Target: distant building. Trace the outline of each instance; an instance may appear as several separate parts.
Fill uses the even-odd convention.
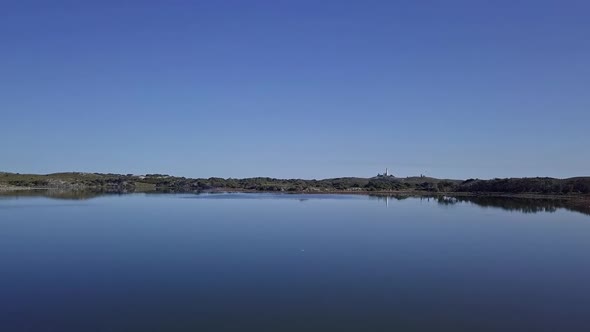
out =
[[[379,174],[376,176],[381,177],[393,177],[393,175],[388,172],[388,168],[386,168],[384,173],[383,174]]]

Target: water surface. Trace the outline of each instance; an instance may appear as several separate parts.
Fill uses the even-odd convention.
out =
[[[569,208],[558,201],[500,199],[371,197],[359,195],[195,194],[67,195],[59,199],[24,194],[0,198],[0,331],[126,331],[590,331],[590,217],[583,208]]]

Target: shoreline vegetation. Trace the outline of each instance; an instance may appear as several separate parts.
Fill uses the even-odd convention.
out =
[[[169,193],[272,193],[295,194],[357,194],[368,195],[376,199],[392,199],[401,200],[412,197],[435,200],[441,205],[451,205],[461,203],[470,203],[487,207],[497,207],[507,210],[531,213],[543,211],[552,212],[562,208],[590,215],[590,177],[580,177],[565,179],[543,178],[520,178],[481,180],[477,179],[459,180],[439,179],[421,176],[417,177],[398,178],[391,176],[379,176],[371,178],[358,178],[352,177],[317,180],[258,178],[235,179],[211,178],[198,178],[194,179],[160,174],[132,175],[89,173],[57,173],[44,175],[7,173],[0,172],[0,196],[42,196],[60,199],[84,200],[108,194],[144,193],[148,194]]]
[[[369,178],[348,177],[316,180],[292,179],[279,179],[264,177],[238,179],[208,178],[193,178],[177,177],[164,174],[153,174],[141,175],[125,174],[81,173],[77,172],[48,174],[44,175],[0,172],[0,190],[5,191],[40,189],[85,190],[123,192],[280,192],[288,193],[377,194],[419,195],[450,194],[454,196],[498,196],[532,198],[556,197],[561,198],[590,198],[590,177],[577,177],[565,179],[558,179],[545,177],[496,179],[488,180],[473,179],[463,180],[441,179],[421,176],[401,178],[390,176],[380,176]]]
[[[199,191],[175,190],[144,190],[136,188],[132,190],[122,190],[118,188],[80,188],[74,189],[70,187],[55,188],[15,187],[0,186],[0,201],[4,198],[41,197],[63,200],[86,200],[104,196],[134,194],[154,195],[171,193],[195,195],[213,195],[238,193],[261,194],[269,194],[289,196],[293,195],[302,200],[306,200],[305,195],[363,195],[375,200],[382,201],[387,204],[388,200],[395,200],[399,201],[411,198],[433,201],[440,205],[449,206],[460,204],[470,204],[487,208],[498,208],[509,211],[515,211],[524,213],[553,212],[564,209],[581,213],[585,215],[590,215],[590,196],[581,194],[571,195],[554,195],[527,193],[516,194],[496,193],[429,192],[424,191],[343,191],[301,192],[278,192],[251,190],[229,189],[220,188],[215,190]]]

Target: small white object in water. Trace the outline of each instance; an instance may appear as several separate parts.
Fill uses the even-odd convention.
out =
[[[306,250],[302,249],[301,248],[301,252],[304,252]]]

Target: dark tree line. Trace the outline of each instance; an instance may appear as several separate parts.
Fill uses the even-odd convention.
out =
[[[521,193],[559,194],[590,194],[590,178],[575,178],[565,179],[543,178],[513,178],[509,179],[477,180],[472,179],[465,181],[457,187],[456,191],[461,192],[479,192],[502,193],[512,193],[516,194]]]
[[[554,194],[590,194],[590,177],[584,177],[565,179],[543,178],[519,178],[486,180],[470,179],[465,181],[449,180],[443,180],[425,177],[399,178],[390,177],[356,178],[352,177],[315,180],[293,179],[278,179],[266,177],[260,177],[240,179],[227,179],[215,177],[194,179],[182,177],[176,177],[163,174],[149,174],[145,176],[89,173],[64,173],[45,175],[26,175],[6,173],[0,173],[0,185],[5,184],[13,186],[40,187],[56,187],[99,188],[133,190],[138,187],[172,191],[243,190],[250,191],[295,192],[360,191],[374,192],[413,191],[439,192],[500,193],[520,194],[525,193]]]

